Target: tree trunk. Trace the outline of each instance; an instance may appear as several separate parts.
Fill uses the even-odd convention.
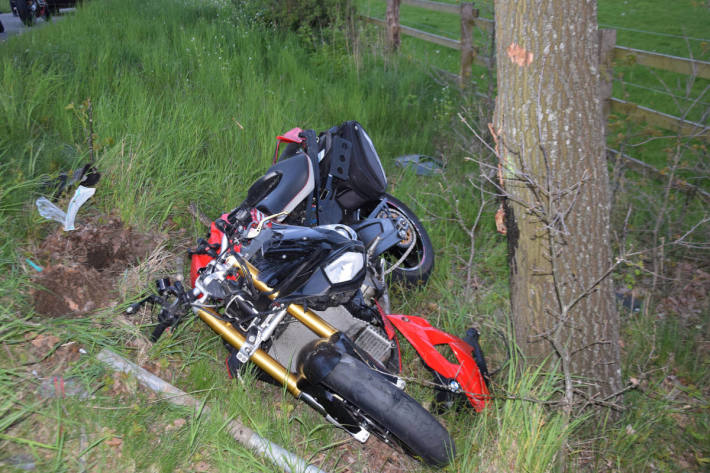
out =
[[[582,392],[601,400],[620,390],[619,322],[611,280],[607,277],[612,267],[609,239],[609,192],[599,86],[599,43],[595,0],[495,0],[498,95],[493,126],[501,162],[503,186],[507,195],[506,212],[511,278],[511,301],[517,342],[530,360],[539,362],[552,354],[551,361],[558,361],[565,378],[565,396],[570,403],[575,393]]]

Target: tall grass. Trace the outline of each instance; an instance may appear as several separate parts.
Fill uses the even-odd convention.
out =
[[[0,152],[23,179],[66,168],[86,160],[86,110],[80,105],[88,98],[92,98],[96,140],[101,148],[98,165],[107,174],[96,197],[102,205],[118,208],[122,217],[131,223],[159,223],[170,207],[179,215],[199,188],[200,202],[216,211],[235,205],[248,184],[269,164],[275,136],[294,126],[322,129],[352,118],[360,120],[370,131],[384,157],[413,150],[432,152],[431,140],[438,126],[430,121],[431,86],[422,74],[407,74],[412,65],[385,68],[380,61],[366,56],[359,69],[344,62],[341,51],[326,48],[313,55],[282,33],[236,26],[227,8],[221,12],[215,3],[186,3],[172,8],[163,2],[89,2],[76,16],[8,41],[2,52],[0,107]],[[400,106],[407,96],[418,97],[406,107]]]
[[[412,58],[365,53],[334,32],[321,44],[303,46],[298,37],[251,23],[227,2],[187,0],[93,0],[62,21],[10,39],[0,47],[0,265],[0,343],[16,347],[42,330],[79,343],[91,353],[106,345],[127,353],[125,341],[136,333],[116,323],[116,310],[109,309],[90,318],[35,320],[25,295],[28,276],[21,271],[22,247],[41,238],[53,224],[40,220],[31,202],[40,192],[42,180],[88,161],[89,99],[91,100],[97,168],[104,174],[88,207],[104,213],[115,213],[135,227],[162,227],[168,222],[201,234],[205,230],[185,212],[189,203],[196,200],[211,218],[239,203],[249,184],[270,165],[275,136],[294,126],[324,129],[349,119],[358,119],[371,135],[390,177],[391,192],[405,200],[424,221],[437,249],[437,266],[427,289],[395,293],[396,310],[424,315],[443,328],[459,335],[472,324],[482,328],[482,343],[496,366],[501,366],[496,394],[511,393],[515,399],[497,398],[490,409],[475,417],[468,409],[443,416],[459,447],[459,455],[448,471],[552,471],[563,467],[567,441],[581,427],[547,406],[556,374],[531,371],[518,359],[508,360],[508,348],[495,333],[509,333],[505,323],[490,315],[507,313],[505,242],[493,232],[492,208],[487,208],[476,235],[475,274],[480,288],[462,287],[462,258],[471,248],[469,238],[456,228],[454,200],[460,198],[462,215],[470,226],[480,200],[463,177],[471,171],[451,145],[439,146],[446,138],[451,117],[458,108],[456,94],[432,82],[427,69]],[[346,437],[308,409],[293,402],[283,390],[258,384],[249,373],[243,383],[225,378],[221,343],[211,331],[196,323],[182,325],[170,339],[162,340],[147,353],[172,381],[216,407],[209,415],[168,406],[136,388],[135,381],[110,374],[88,356],[83,356],[63,374],[77,378],[95,397],[90,400],[69,399],[19,405],[17,392],[32,393],[37,382],[31,370],[0,349],[0,445],[10,454],[29,451],[41,471],[196,471],[203,461],[214,471],[272,471],[273,467],[236,444],[225,431],[225,419],[237,417],[266,437],[341,472],[345,465],[339,445]],[[407,153],[439,154],[448,160],[446,177],[419,177],[394,167],[393,157]],[[430,381],[411,351],[405,353],[406,369],[423,381]],[[423,402],[431,401],[432,392],[411,382],[414,394]],[[614,458],[621,458],[630,450],[623,447]]]

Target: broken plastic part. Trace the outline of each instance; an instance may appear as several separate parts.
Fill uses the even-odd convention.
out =
[[[417,175],[422,175],[424,176],[443,172],[443,163],[439,160],[430,156],[415,154],[402,156],[395,159],[395,164],[397,167],[408,168],[410,167],[415,169]]]
[[[75,230],[74,221],[79,209],[89,198],[93,196],[97,189],[86,187],[81,185],[77,187],[74,195],[69,204],[66,215],[66,219],[64,223],[64,230],[66,231]]]
[[[45,197],[41,197],[36,201],[36,205],[41,216],[48,219],[56,221],[63,224],[64,231],[70,231],[75,229],[74,225],[76,216],[80,207],[96,192],[96,188],[89,188],[80,185],[77,188],[69,204],[66,213]]]
[[[48,199],[44,197],[41,197],[36,201],[36,205],[41,216],[47,219],[54,220],[60,223],[64,224],[66,217],[66,213],[60,209]]]

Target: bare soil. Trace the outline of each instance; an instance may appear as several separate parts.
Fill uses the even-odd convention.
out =
[[[45,268],[33,280],[31,292],[34,309],[38,314],[50,317],[82,315],[115,304],[117,279],[128,266],[132,266],[148,256],[158,240],[163,242],[164,236],[139,233],[126,226],[118,218],[110,218],[105,221],[100,217],[95,217],[88,223],[73,232],[64,232],[60,227],[42,242],[36,253],[37,262]]]

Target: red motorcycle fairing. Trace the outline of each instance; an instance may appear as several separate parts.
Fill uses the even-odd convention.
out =
[[[214,259],[213,257],[205,253],[201,254],[197,253],[192,255],[190,276],[191,286],[193,287],[201,269],[205,267],[208,263]],[[222,240],[223,233],[219,229],[218,230],[213,220],[210,227],[209,237],[207,241],[209,245],[220,245]],[[225,214],[221,217],[225,218],[227,214]]]
[[[460,338],[433,327],[426,319],[417,316],[390,314],[384,316],[385,320],[391,322],[405,337],[416,350],[427,366],[444,377],[455,380],[463,390],[476,412],[482,411],[489,396],[489,392],[483,377],[475,360],[472,356],[474,348]],[[448,345],[459,362],[459,365],[448,360],[436,349],[436,345]]]

